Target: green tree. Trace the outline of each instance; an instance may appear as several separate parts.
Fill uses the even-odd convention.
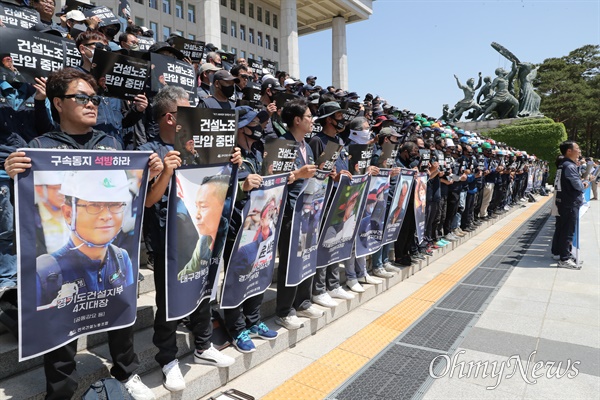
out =
[[[570,52],[566,57],[547,59],[541,64],[535,84],[542,98],[540,110],[547,116],[558,122],[562,122],[565,126],[569,139],[578,141],[585,155],[600,156],[600,45],[586,45]]]

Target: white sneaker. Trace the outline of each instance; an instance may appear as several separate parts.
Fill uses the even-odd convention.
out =
[[[166,389],[172,392],[180,391],[185,389],[186,385],[185,381],[180,370],[177,359],[162,367],[162,371],[164,376],[163,380],[163,384]]]
[[[384,263],[382,267],[388,272],[397,273],[401,271],[401,269],[392,265],[390,262],[386,262],[388,263]]]
[[[376,284],[381,284],[383,281],[379,279],[373,277],[368,274],[364,274],[366,275],[358,279],[359,283]]]
[[[572,259],[570,258],[564,261],[562,260],[558,262],[558,267],[561,268],[573,269],[577,270],[581,269],[581,265],[579,265]]]
[[[336,298],[346,300],[350,300],[356,297],[352,294],[346,291],[340,286],[335,289],[328,291],[328,293],[332,298]]]
[[[358,282],[358,280],[354,279],[348,279],[346,283],[346,284],[351,291],[358,293],[363,293],[366,291],[365,290]]]
[[[141,380],[140,376],[136,374],[130,377],[128,381],[124,383],[124,385],[130,395],[136,400],[154,400],[155,396],[151,389],[148,388]]]
[[[194,361],[199,364],[210,365],[218,367],[228,367],[235,363],[235,359],[231,357],[224,354],[215,348],[211,343],[210,347],[200,353],[197,348],[194,353]]]
[[[293,315],[294,316],[281,317],[277,317],[274,322],[278,325],[279,325],[289,330],[296,330],[302,327],[303,323],[301,322],[297,316]]]
[[[308,309],[302,310],[297,310],[296,314],[300,317],[311,318],[311,319],[315,318],[319,318],[324,315],[324,311],[318,309],[313,305],[311,305]]]
[[[455,235],[451,232],[452,233],[448,233],[445,237],[446,240],[453,242],[459,240],[459,237]]]
[[[312,302],[320,305],[324,307],[335,307],[339,304],[333,300],[330,295],[326,292],[319,295],[313,296],[312,297]]]
[[[382,267],[378,268],[373,268],[373,275],[380,278],[390,278],[394,276],[396,274],[387,271]]]

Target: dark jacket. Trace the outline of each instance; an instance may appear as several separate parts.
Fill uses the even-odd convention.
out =
[[[566,158],[556,172],[560,178],[558,181],[559,184],[557,188],[556,197],[556,204],[558,208],[579,208],[583,203],[583,195],[584,187],[581,178],[580,179],[578,168],[572,160]]]

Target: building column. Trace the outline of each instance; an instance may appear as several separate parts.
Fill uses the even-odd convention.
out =
[[[280,31],[281,38],[280,39],[281,44],[280,51],[281,56],[279,69],[287,72],[292,76],[301,79],[300,75],[299,60],[298,33],[297,18],[297,0],[281,0],[280,13],[281,28]]]
[[[199,0],[199,6],[197,23],[200,27],[199,31],[197,35],[197,40],[207,43],[211,43],[218,48],[221,49],[221,36],[220,25],[221,21],[220,10],[220,4],[219,0]]]
[[[348,72],[347,53],[346,40],[345,19],[341,16],[333,17],[332,24],[332,84],[337,88],[348,90]]]

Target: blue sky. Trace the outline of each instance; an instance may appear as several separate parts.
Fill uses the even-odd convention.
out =
[[[397,107],[437,117],[441,115],[442,104],[448,103],[451,107],[463,97],[452,75],[457,75],[463,83],[481,71],[483,75],[494,76],[494,70],[499,67],[510,68],[510,63],[489,45],[496,41],[511,51],[522,61],[541,63],[547,58],[560,57],[585,44],[600,44],[600,0],[519,1],[426,1],[378,0],[373,2],[374,12],[369,20],[346,26],[349,76],[349,89],[358,93],[362,98],[367,93],[378,94]],[[327,86],[331,81],[331,30],[300,37],[300,78],[304,80],[309,74],[318,76],[318,85]]]

